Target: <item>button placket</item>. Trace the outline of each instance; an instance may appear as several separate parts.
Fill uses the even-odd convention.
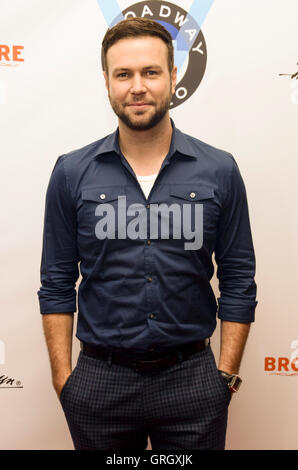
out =
[[[150,227],[150,213],[149,215],[150,204],[146,204],[148,219],[147,217],[148,224],[147,226],[148,230],[147,234],[148,238],[146,242],[144,253],[144,262],[146,285],[145,283],[146,297],[147,302],[146,306],[148,314],[148,321],[156,319],[156,314],[151,311],[156,308],[155,305],[157,297],[157,293],[155,290],[157,285],[153,282],[154,276],[154,266],[153,253],[151,244],[151,240],[149,239]],[[150,329],[150,323],[149,326]]]

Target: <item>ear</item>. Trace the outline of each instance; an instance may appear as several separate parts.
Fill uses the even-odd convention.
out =
[[[174,66],[172,72],[171,72],[172,88],[172,94],[176,93],[175,92],[176,85],[177,79],[177,66]]]
[[[109,85],[108,76],[106,72],[105,71],[103,72],[105,83],[106,89],[109,90]]]

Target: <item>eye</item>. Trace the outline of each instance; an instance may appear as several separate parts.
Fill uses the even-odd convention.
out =
[[[125,72],[124,72],[117,74],[117,77],[120,78],[126,78],[127,75],[129,75]]]
[[[154,75],[158,74],[157,73],[156,71],[150,70],[146,72],[148,73],[147,74],[151,76]]]

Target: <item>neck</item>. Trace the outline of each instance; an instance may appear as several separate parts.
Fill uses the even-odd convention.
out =
[[[154,128],[142,131],[136,131],[126,126],[123,122],[119,120],[119,145],[124,156],[128,157],[132,160],[142,160],[144,163],[148,158],[151,162],[153,158],[159,159],[161,155],[165,155],[168,153],[171,141],[172,133],[172,127],[169,114],[169,112]]]

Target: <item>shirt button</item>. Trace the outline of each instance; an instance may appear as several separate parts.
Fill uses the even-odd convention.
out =
[[[152,280],[153,280],[151,276],[150,276],[146,279],[150,282],[152,282]]]
[[[191,192],[190,195],[191,198],[193,198],[197,195],[196,194],[195,192]]]
[[[151,243],[151,241],[149,240],[147,240],[147,245],[150,245]]]
[[[147,204],[146,207],[148,210],[150,208],[150,204]]]
[[[105,199],[106,197],[106,195],[104,194],[100,194],[100,199]]]
[[[151,319],[155,319],[156,317],[156,315],[151,313],[150,315],[149,313],[149,318]]]

